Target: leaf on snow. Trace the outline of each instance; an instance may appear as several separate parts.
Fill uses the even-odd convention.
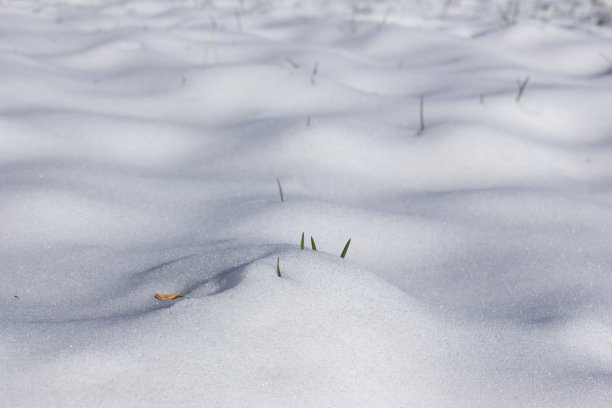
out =
[[[158,293],[153,296],[157,299],[157,300],[162,301],[166,300],[179,298],[183,297],[182,295],[178,295],[166,294]]]

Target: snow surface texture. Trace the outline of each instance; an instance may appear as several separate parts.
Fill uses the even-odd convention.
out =
[[[447,1],[330,2],[232,1],[82,1],[44,2],[3,0],[0,9],[0,394],[7,407],[30,407],[610,407],[612,393],[612,32],[601,20],[610,7],[592,2],[521,2],[521,10],[507,9],[513,2]],[[156,301],[155,293],[181,294],[178,300]],[[348,238],[353,238],[345,260],[338,257]],[[286,198],[281,202],[275,178],[279,178]],[[306,232],[306,251],[298,248],[302,232]],[[518,99],[518,83],[530,78]],[[312,235],[320,251],[308,249]],[[278,257],[282,278],[275,276]],[[420,98],[425,129],[421,131]]]

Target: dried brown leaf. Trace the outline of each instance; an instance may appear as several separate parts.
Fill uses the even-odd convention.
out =
[[[154,295],[155,299],[159,300],[160,301],[175,299],[183,297],[184,296],[180,295],[167,294],[158,293]]]

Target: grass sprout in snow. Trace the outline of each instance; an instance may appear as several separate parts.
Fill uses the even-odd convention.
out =
[[[281,202],[284,202],[284,195],[282,187],[279,179],[278,178],[276,179],[279,191]]]
[[[420,96],[419,107],[420,127],[418,134],[419,134],[423,133],[425,129],[424,112],[424,96]]]
[[[285,60],[291,65],[293,69],[297,69],[301,66],[289,57],[286,57]]]
[[[515,100],[517,104],[518,103],[519,103],[523,95],[525,89],[529,81],[530,77],[528,75],[523,81],[517,80],[518,92]]]
[[[311,83],[314,85],[316,85],[316,77],[318,74],[318,70],[319,62],[317,61],[314,66],[310,77]]]
[[[345,258],[351,242],[350,238],[345,245],[340,256],[343,258]],[[300,245],[300,249],[304,251],[305,243],[305,238],[304,240],[305,235],[303,231],[301,238]],[[313,237],[311,235],[311,247],[313,251],[317,251],[317,248]]]
[[[351,243],[351,239],[349,239],[346,244],[341,254],[341,258],[345,258],[347,252],[350,244]]]

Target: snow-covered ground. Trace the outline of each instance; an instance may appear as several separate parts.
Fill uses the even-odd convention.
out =
[[[587,1],[256,1],[90,0],[54,2],[2,0],[0,10],[0,405],[14,407],[468,407],[609,407],[612,403],[612,36],[609,4]],[[157,293],[183,295],[175,300],[156,300]],[[348,238],[352,241],[345,259],[339,256]],[[299,250],[303,231],[307,249]],[[319,251],[310,250],[312,235]],[[285,193],[282,203],[276,179]]]

